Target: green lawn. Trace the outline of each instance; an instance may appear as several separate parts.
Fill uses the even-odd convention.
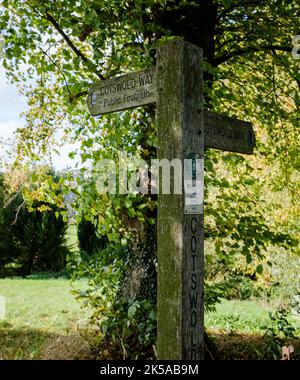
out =
[[[277,360],[281,358],[281,349],[282,345],[274,347],[274,340],[270,341],[265,334],[268,327],[274,327],[269,317],[269,312],[275,310],[269,304],[254,300],[224,300],[217,307],[215,313],[206,313],[205,318],[205,325],[215,349],[211,349],[213,358],[225,360],[248,360],[275,359]],[[294,359],[300,360],[300,317],[289,316],[288,320],[296,329],[295,333],[295,338],[289,338],[285,340],[285,344],[292,344],[295,350]]]
[[[80,347],[87,343],[81,340],[79,332],[86,326],[88,319],[87,312],[82,310],[80,306],[71,293],[71,287],[69,279],[14,279],[0,279],[0,295],[6,297],[6,316],[4,320],[0,320],[0,359],[25,359],[60,358],[83,358],[82,353],[78,354]],[[225,300],[217,307],[216,313],[206,313],[205,320],[206,329],[214,336],[219,347],[223,358],[227,358],[229,352],[242,358],[251,358],[248,353],[252,354],[260,343],[261,337],[270,321],[268,314],[271,310],[270,306],[254,300],[249,301]],[[300,336],[300,318],[292,317],[289,319],[297,329],[296,335]],[[84,288],[86,283],[80,281],[80,287]]]
[[[216,312],[211,313],[206,313],[205,318],[205,326],[214,330],[225,330],[229,332],[237,332],[250,333],[263,334],[266,329],[266,326],[270,324],[269,313],[275,310],[268,304],[255,300],[246,300],[242,301],[238,300],[223,300],[221,304],[217,305]],[[298,334],[300,333],[300,317],[288,317],[288,319],[296,329]]]
[[[22,359],[38,358],[43,345],[46,341],[77,332],[79,328],[85,325],[87,320],[87,314],[82,309],[71,293],[70,281],[67,279],[50,279],[46,280],[34,279],[2,279],[0,282],[0,295],[5,297],[6,301],[6,313],[5,320],[0,320],[0,359]]]

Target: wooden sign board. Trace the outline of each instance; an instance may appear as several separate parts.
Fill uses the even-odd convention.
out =
[[[143,71],[128,74],[98,82],[91,86],[87,99],[87,103],[90,113],[94,116],[128,109],[156,102],[157,96],[157,90],[156,69],[154,67]]]
[[[226,116],[207,111],[204,112],[204,141],[205,147],[247,154],[253,154],[253,149],[255,146],[255,135],[251,123],[243,121]]]
[[[101,81],[91,86],[87,99],[87,103],[90,113],[94,116],[124,110],[157,102],[157,79],[156,68],[153,67],[143,71],[128,74],[113,78],[105,81]],[[204,113],[204,143],[206,148],[211,148],[247,154],[252,154],[255,146],[255,137],[251,123],[243,121],[226,116],[217,114],[206,110]]]

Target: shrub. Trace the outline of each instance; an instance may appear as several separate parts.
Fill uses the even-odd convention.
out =
[[[88,257],[104,249],[107,244],[107,240],[106,236],[101,236],[99,237],[97,233],[97,229],[93,223],[84,219],[83,216],[78,225],[77,233],[78,237],[78,243],[83,257],[88,256]]]
[[[82,261],[74,273],[74,279],[85,277],[89,279],[88,286],[86,290],[74,289],[75,296],[84,301],[83,305],[92,311],[91,322],[96,328],[94,331],[96,355],[102,358],[125,359],[147,359],[155,357],[156,325],[156,290],[155,283],[150,286],[152,277],[156,276],[154,264],[150,258],[153,254],[146,243],[136,242],[130,246],[124,247],[111,244],[106,248],[86,261]],[[150,279],[144,275],[153,272]],[[138,277],[131,274],[139,272]]]
[[[5,199],[3,186],[1,180],[0,199],[1,204],[0,217],[0,276],[15,275],[28,275],[35,271],[59,271],[65,268],[66,260],[68,249],[64,246],[67,224],[58,213],[57,207],[49,204],[44,204],[46,211],[39,211],[38,209],[41,204],[35,203],[32,211],[28,211],[25,205],[21,194],[15,194],[8,205],[5,205]]]
[[[274,312],[269,312],[270,322],[271,322],[266,328],[265,333],[263,337],[265,346],[264,354],[267,358],[277,360],[281,358],[282,352],[282,347],[289,344],[294,337],[295,328],[294,327],[287,318],[289,314],[289,310],[282,309]]]
[[[115,302],[106,314],[106,319],[102,322],[100,331],[102,338],[101,346],[99,344],[98,356],[102,358],[106,352],[114,352],[114,359],[155,359],[155,349],[154,347],[156,339],[156,309],[154,303],[148,300],[126,299],[122,297]]]

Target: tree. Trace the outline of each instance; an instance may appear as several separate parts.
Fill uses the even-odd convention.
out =
[[[97,230],[93,223],[82,218],[78,225],[78,238],[79,246],[81,250],[89,255],[91,255],[100,251],[104,249],[107,243],[104,237],[100,238],[97,235]]]
[[[59,271],[64,269],[66,265],[66,257],[69,250],[65,246],[65,237],[67,224],[60,215],[56,215],[58,207],[54,205],[35,202],[31,211],[27,209],[21,193],[9,194],[1,175],[0,184],[0,274],[2,276],[14,274],[23,276],[32,274],[33,271]]]
[[[4,64],[11,79],[19,84],[28,98],[30,109],[26,116],[26,128],[19,130],[20,143],[17,157],[18,161],[29,165],[40,160],[56,145],[75,140],[81,142],[79,157],[82,163],[91,162],[96,175],[97,162],[103,158],[117,159],[119,151],[125,150],[130,157],[139,151],[143,159],[148,160],[156,156],[155,108],[151,106],[96,118],[89,116],[85,103],[87,91],[92,82],[109,78],[118,74],[135,71],[155,64],[155,49],[170,39],[183,38],[203,48],[205,61],[205,108],[253,122],[257,137],[257,148],[254,157],[247,158],[239,155],[211,150],[206,151],[206,199],[206,220],[207,262],[216,262],[224,268],[230,263],[231,268],[261,272],[261,263],[270,245],[282,245],[291,251],[297,237],[295,217],[298,213],[297,196],[299,192],[298,157],[299,92],[300,82],[298,61],[292,57],[292,38],[299,32],[300,6],[297,0],[202,0],[195,1],[155,0],[50,1],[45,4],[35,0],[20,2],[14,0],[3,0],[0,23],[6,43]],[[121,196],[109,194],[99,197],[96,185],[84,186],[86,179],[83,175],[76,190],[78,211],[84,209],[101,233],[113,243],[126,245],[133,235],[143,241],[154,230],[140,227],[155,223],[156,213],[156,197],[136,195]],[[44,196],[49,198],[49,191],[44,186]],[[69,178],[65,185],[67,193],[71,182]],[[34,79],[34,84],[28,84],[28,77]],[[32,195],[28,194],[27,200],[34,200]],[[29,69],[24,70],[24,61]]]

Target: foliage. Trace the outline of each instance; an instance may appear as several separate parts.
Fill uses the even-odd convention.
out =
[[[231,279],[227,281],[210,282],[208,281],[205,282],[204,294],[205,296],[205,304],[204,304],[206,313],[207,312],[211,312],[216,311],[216,305],[221,302],[223,298],[229,299],[230,298],[230,294],[234,285],[232,281],[232,279]]]
[[[209,193],[214,189],[219,191],[217,203],[208,198],[206,210],[208,231],[207,238],[216,242],[226,253],[238,243],[246,261],[262,251],[270,238],[269,231],[283,230],[294,233],[293,221],[282,221],[281,215],[288,207],[296,215],[295,197],[297,193],[297,143],[296,128],[299,103],[297,62],[291,58],[291,34],[297,34],[299,5],[295,0],[288,3],[282,0],[254,2],[203,1],[201,5],[191,1],[182,2],[145,0],[131,4],[120,1],[103,1],[101,8],[97,2],[71,1],[66,4],[60,2],[42,3],[33,0],[22,2],[7,0],[2,3],[0,28],[6,40],[6,56],[3,62],[11,79],[17,82],[29,99],[30,109],[26,116],[26,128],[19,131],[20,140],[18,160],[29,165],[44,158],[55,145],[75,140],[81,143],[80,151],[71,155],[84,163],[91,162],[94,169],[101,158],[115,158],[121,149],[132,155],[139,149],[143,158],[148,159],[156,155],[156,135],[153,111],[151,107],[104,116],[97,120],[88,115],[83,96],[92,81],[148,66],[154,63],[154,50],[167,39],[180,36],[203,47],[206,60],[207,107],[220,112],[228,113],[253,122],[257,135],[256,159],[247,159],[237,155],[211,151],[207,152],[206,168]],[[104,234],[110,234],[110,239],[121,240],[128,233],[121,218],[121,209],[132,218],[151,219],[155,200],[140,196],[124,197],[114,196],[100,197],[95,186],[88,190],[84,185],[85,177],[75,178],[84,190],[79,207],[86,207],[91,218],[100,219]],[[272,199],[265,199],[271,188],[275,191],[287,188],[290,204],[277,207]],[[34,88],[26,87],[27,76],[36,78]],[[232,244],[224,248],[224,235],[232,237]],[[26,75],[20,65],[25,61],[29,64]],[[274,243],[282,241],[279,234]],[[128,199],[133,206],[125,207]],[[178,18],[181,22],[173,23]]]
[[[272,255],[272,266],[269,266],[265,271],[263,279],[266,288],[265,295],[277,300],[281,303],[277,305],[286,308],[290,307],[294,297],[300,294],[300,290],[299,283],[296,279],[300,277],[300,259],[298,255],[291,253],[287,254],[284,250],[273,250]]]
[[[74,295],[83,302],[83,306],[91,311],[91,323],[98,328],[95,333],[95,354],[102,358],[111,355],[115,358],[138,359],[154,357],[154,347],[156,339],[156,306],[155,297],[147,298],[151,292],[148,287],[152,285],[152,289],[156,290],[151,277],[132,277],[132,263],[135,263],[134,268],[146,269],[149,264],[145,258],[146,249],[139,251],[137,246],[132,251],[127,247],[117,247],[112,244],[91,257],[89,262],[85,261],[81,262],[73,273],[73,279],[84,277],[88,279],[88,286],[84,289],[74,287]],[[131,254],[135,256],[134,260],[130,258]],[[138,266],[136,260],[140,260]],[[145,264],[141,268],[141,263]]]
[[[26,208],[24,201],[20,193],[9,195],[5,191],[5,187],[2,187],[0,203],[1,207],[0,214],[0,272],[1,276],[8,275],[28,275],[35,271],[59,271],[65,268],[66,258],[68,251],[64,245],[65,241],[65,235],[67,226],[61,216],[57,215],[57,208],[55,205],[43,204],[35,202],[31,211]],[[46,206],[46,210],[42,211],[40,210]]]
[[[155,359],[155,348],[154,344],[156,340],[156,316],[155,307],[152,302],[145,300],[140,301],[138,300],[121,298],[114,303],[108,313],[104,313],[106,320],[101,323],[100,330],[102,337],[98,346],[98,356],[103,359],[106,351],[110,355],[114,352],[114,359]]]
[[[104,249],[107,242],[105,237],[99,237],[97,234],[97,229],[92,222],[86,221],[83,217],[78,225],[77,233],[78,235],[78,241],[79,247],[82,253],[82,254],[91,255]]]
[[[38,272],[34,272],[33,274],[26,276],[26,279],[43,280],[62,279],[66,279],[70,278],[70,277],[69,273],[65,270],[61,270],[63,271],[56,272],[46,271]]]
[[[264,337],[266,349],[266,355],[272,355],[274,360],[281,358],[282,354],[282,347],[290,342],[290,340],[295,338],[294,334],[295,330],[294,326],[286,319],[289,313],[287,310],[282,309],[269,314],[271,325],[267,327]]]
[[[236,154],[207,150],[205,160],[206,180],[206,278],[210,285],[208,297],[209,307],[220,300],[220,296],[229,286],[212,285],[219,271],[228,282],[232,273],[259,278],[272,258],[270,254],[276,245],[287,251],[297,251],[299,234],[296,217],[299,213],[299,154],[298,150],[299,74],[298,62],[291,57],[291,38],[299,32],[299,1],[272,0],[246,1],[205,0],[201,1],[146,0],[130,2],[116,0],[52,2],[3,0],[0,12],[0,27],[6,43],[4,63],[9,79],[19,85],[21,92],[27,96],[30,109],[24,114],[26,127],[18,131],[19,141],[16,157],[16,165],[25,165],[28,169],[49,157],[51,151],[67,142],[77,142],[81,147],[70,155],[80,164],[80,175],[69,174],[60,184],[66,194],[72,190],[77,196],[73,206],[79,215],[84,214],[98,229],[99,236],[107,236],[108,241],[116,246],[126,246],[139,235],[141,241],[149,241],[155,230],[141,234],[142,226],[156,225],[156,196],[136,194],[99,194],[96,183],[98,162],[104,158],[116,160],[120,151],[125,151],[129,157],[139,156],[148,161],[156,155],[157,144],[154,107],[150,106],[104,116],[98,119],[90,116],[84,101],[91,82],[155,65],[155,49],[170,39],[182,38],[203,48],[205,63],[205,107],[252,122],[257,136],[257,146],[254,157],[244,157]],[[23,181],[27,202],[46,199],[61,206],[61,199],[56,198],[52,180],[43,172],[30,190]],[[155,263],[155,245],[149,245],[149,250]],[[111,263],[120,258],[112,251]],[[153,301],[151,290],[146,300]],[[87,166],[91,167],[92,173],[87,174]]]

